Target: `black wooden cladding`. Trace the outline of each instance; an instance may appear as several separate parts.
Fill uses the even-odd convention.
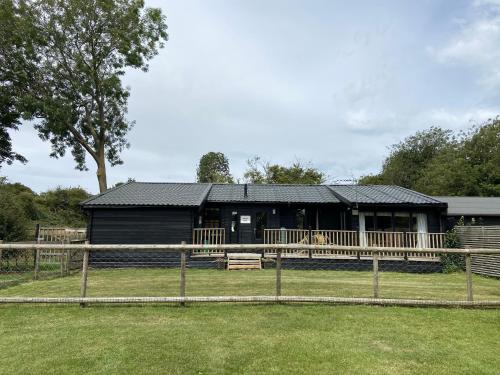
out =
[[[105,208],[92,210],[91,219],[91,230],[90,241],[94,244],[180,244],[183,240],[191,244],[192,238],[192,230],[194,218],[194,210],[190,208]]]

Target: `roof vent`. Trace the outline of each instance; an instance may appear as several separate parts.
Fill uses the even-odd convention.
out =
[[[248,184],[245,183],[244,186],[244,198],[247,198],[248,196]]]

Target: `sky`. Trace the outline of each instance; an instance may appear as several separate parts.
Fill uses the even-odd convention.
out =
[[[141,181],[195,182],[197,162],[208,151],[223,152],[229,158],[231,173],[241,180],[248,159],[256,155],[271,163],[290,164],[297,160],[310,164],[326,173],[328,182],[339,182],[379,171],[389,146],[416,132],[434,125],[458,131],[500,115],[500,0],[338,1],[218,0],[146,0],[146,6],[160,7],[167,18],[169,41],[152,61],[148,72],[128,71],[123,81],[131,90],[127,118],[137,123],[128,136],[131,147],[122,154],[124,165],[108,168],[108,185],[131,178]],[[15,163],[0,170],[10,181],[24,183],[39,192],[58,186],[81,186],[93,193],[99,192],[93,161],[88,157],[89,172],[76,171],[71,155],[59,159],[49,158],[50,145],[38,138],[36,131],[26,123],[12,136],[15,149],[30,160],[26,165]]]

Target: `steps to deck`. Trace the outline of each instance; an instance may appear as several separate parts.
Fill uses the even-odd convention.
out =
[[[248,269],[262,269],[262,264],[261,255],[253,253],[227,253],[227,270]]]

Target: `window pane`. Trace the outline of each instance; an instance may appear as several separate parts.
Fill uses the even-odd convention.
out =
[[[238,228],[238,213],[234,211],[232,212],[231,227],[231,232],[237,232]]]
[[[377,215],[377,230],[380,231],[392,231],[392,217],[390,216],[378,216],[378,213]]]
[[[298,209],[296,213],[296,217],[297,229],[304,229],[305,225],[305,220],[306,210],[304,209]]]
[[[398,232],[406,232],[410,230],[410,220],[409,216],[395,216],[395,231]]]
[[[375,229],[374,216],[372,215],[365,214],[365,230],[368,231],[374,231]]]
[[[416,232],[418,231],[417,222],[417,217],[414,215],[413,214],[411,221],[411,230],[412,232]]]
[[[204,214],[204,227],[207,228],[219,228],[220,226],[220,209],[218,208],[206,208]]]

